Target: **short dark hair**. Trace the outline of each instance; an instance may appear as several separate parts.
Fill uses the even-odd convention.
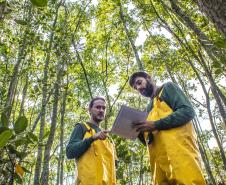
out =
[[[129,80],[129,84],[132,88],[133,87],[135,80],[137,77],[144,77],[145,79],[150,78],[152,77],[147,73],[143,71],[138,71],[140,72],[136,72],[131,75]]]
[[[91,109],[92,108],[95,101],[97,100],[101,100],[105,102],[106,102],[104,98],[102,97],[96,97],[92,98],[92,99],[89,104],[89,109]]]

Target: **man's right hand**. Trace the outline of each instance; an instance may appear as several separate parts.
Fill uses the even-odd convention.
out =
[[[106,130],[102,130],[104,131],[101,131],[92,136],[94,140],[99,140],[97,139],[104,140],[105,140],[107,136],[107,134],[110,132]]]

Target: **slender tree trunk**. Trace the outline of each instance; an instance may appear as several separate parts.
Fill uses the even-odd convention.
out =
[[[58,184],[63,185],[63,173],[64,175],[63,171],[64,157],[63,149],[64,150],[63,142],[64,136],[64,118],[66,106],[67,93],[68,89],[68,79],[67,81],[67,86],[65,90],[64,97],[63,95],[63,100],[61,108],[61,113],[60,130],[60,152],[58,162],[58,166],[57,179],[57,183],[55,184],[60,185]]]
[[[75,34],[78,30],[81,23],[81,19],[83,14],[88,6],[91,2],[91,0],[89,0],[86,5],[85,5],[83,10],[80,9],[77,18],[78,16],[78,19],[74,32],[71,36],[72,36],[72,44],[76,52],[76,56],[78,61],[82,68],[85,78],[89,93],[91,100],[93,97],[91,89],[89,82],[87,73],[81,57],[77,49],[75,39]]]
[[[23,89],[22,96],[22,101],[20,106],[19,117],[23,114],[24,110],[24,102],[26,97],[28,86],[28,76],[27,74],[25,84]]]
[[[135,58],[137,62],[139,70],[144,71],[144,69],[142,61],[140,59],[138,52],[136,48],[133,40],[129,33],[129,31],[126,25],[126,23],[125,16],[123,12],[123,8],[121,2],[119,1],[120,14],[120,18],[123,24],[126,35],[130,43],[135,56]]]
[[[13,106],[11,110],[12,114],[11,112],[11,119],[14,124],[16,118],[15,118],[17,110],[18,105],[20,101],[19,100],[19,92],[21,92],[22,88],[22,80],[19,81],[19,79],[16,85],[14,95],[12,104]],[[18,87],[19,85],[19,89]],[[15,105],[14,103],[15,101]]]
[[[142,152],[140,160],[140,167],[139,178],[138,185],[142,185],[143,183],[143,174],[144,176],[143,171],[143,161],[144,155],[144,151],[142,148]]]
[[[215,177],[215,182],[217,178],[218,180],[219,178],[220,176],[221,181],[224,182],[223,178],[220,172],[219,165],[219,164],[216,160],[214,154],[213,156],[213,152],[210,148],[208,142],[204,142],[200,143],[203,145],[203,148],[206,152],[207,155],[207,148],[209,153],[208,155],[208,159],[211,157],[212,157],[214,168],[215,166],[215,171],[212,170],[212,173],[213,171],[215,175],[216,173],[219,177]],[[197,126],[200,131],[202,135],[204,135],[203,131],[200,125],[198,118],[196,117],[195,121],[196,119],[197,121]],[[208,163],[209,163],[209,160],[208,161],[207,159]]]
[[[42,116],[42,112],[40,112],[35,120],[31,129],[31,132],[35,132],[33,131],[35,130],[38,123]],[[48,96],[45,103],[45,107],[47,105],[53,92],[51,91],[53,91],[52,89]]]
[[[171,71],[169,66],[167,62],[167,59],[160,48],[160,47],[157,41],[153,36],[152,38],[152,35],[145,22],[144,20],[143,23],[145,27],[145,28],[148,32],[150,36],[154,42],[161,56],[162,60],[163,62],[164,60],[165,67],[167,72],[173,83],[178,84],[174,76]]]
[[[73,41],[74,44],[73,45],[76,51],[76,55],[80,65],[81,65],[85,78],[89,93],[91,100],[93,97],[92,92],[88,78],[88,75],[82,60],[79,53],[76,48],[75,44]]]
[[[211,110],[210,105],[210,101],[208,93],[202,80],[198,72],[192,62],[188,60],[188,62],[191,66],[197,77],[201,85],[203,91],[206,98],[207,109],[210,121],[210,122],[212,129],[214,135],[217,142],[218,146],[220,150],[221,158],[222,158],[225,169],[226,169],[226,160],[223,147],[222,146],[220,142],[220,140],[216,129],[214,124]]]
[[[217,185],[211,169],[208,158],[205,148],[203,145],[203,142],[200,136],[201,136],[201,132],[198,127],[198,122],[199,122],[197,118],[195,117],[193,121],[193,124],[196,132],[198,136],[198,144],[200,153],[204,163],[205,167],[206,170],[210,180],[212,181],[210,182],[214,185]]]
[[[11,116],[12,105],[14,94],[15,93],[18,75],[19,70],[22,59],[25,54],[26,43],[27,35],[28,34],[24,33],[23,42],[22,40],[22,45],[19,49],[19,51],[16,63],[14,67],[12,76],[9,87],[8,91],[7,100],[5,106],[6,107],[11,107],[11,108],[7,109],[9,110],[7,113],[8,120],[10,120],[10,114]]]
[[[219,109],[221,109],[221,112],[223,112],[222,109],[223,105],[220,105],[221,103],[222,102],[217,100],[217,99],[221,99],[225,107],[226,105],[226,98],[222,91],[218,87],[213,79],[212,75],[205,62],[202,57],[201,60],[199,58],[195,53],[192,48],[188,43],[184,36],[183,32],[171,16],[168,12],[168,8],[169,9],[162,0],[160,0],[166,12],[167,12],[171,19],[173,23],[183,36],[185,41],[185,44],[170,27],[164,19],[162,19],[156,10],[152,2],[151,1],[152,6],[154,9],[156,14],[159,19],[164,25],[164,27],[177,39],[181,46],[187,48],[185,49],[191,52],[191,53],[197,61],[202,66],[205,71],[206,74],[208,74],[208,78],[210,82],[211,85],[216,89],[218,93],[213,93],[214,96],[218,95],[220,97],[215,97],[216,100],[218,105]],[[202,36],[202,33],[204,36],[202,37],[206,37],[205,36],[200,30]],[[209,43],[209,47],[210,46],[213,44]],[[222,117],[224,117],[223,115]]]
[[[219,49],[218,50],[214,44],[215,43],[210,42],[209,38],[202,32],[191,18],[178,6],[178,1],[176,0],[168,0],[170,1],[173,12],[182,19],[186,26],[193,30],[196,35],[197,35],[199,43],[200,43],[205,50],[207,54],[213,61],[217,61],[218,60],[217,57],[220,56],[225,57]]]
[[[212,184],[209,185],[212,185],[213,184],[216,185],[216,183],[211,170],[209,162],[206,151],[205,152],[205,147],[203,146],[203,142],[200,136],[201,136],[201,131],[198,126],[199,122],[197,117],[196,116],[193,120],[193,125],[197,134],[198,138],[198,145],[201,156],[205,166],[205,168],[210,179],[212,183]],[[185,82],[182,78],[179,77],[180,79],[181,84],[182,88],[189,99],[191,99],[191,95],[189,93],[187,89],[187,86]]]
[[[27,27],[23,34],[22,44],[23,45],[19,46],[19,50],[15,66],[14,67],[12,76],[9,87],[7,96],[7,100],[5,106],[5,107],[9,107],[8,111],[7,112],[7,117],[9,121],[10,119],[13,103],[13,100],[14,94],[16,90],[16,87],[18,78],[18,74],[20,69],[20,65],[22,61],[23,57],[24,59],[26,55],[27,40],[28,40],[27,35],[28,37],[27,32],[29,28],[30,27]],[[28,6],[24,9],[28,11],[26,16],[26,12],[25,15],[26,17],[27,15],[27,22],[29,23],[31,19],[31,8],[32,7]]]
[[[0,88],[2,89],[0,93],[0,101],[1,103],[0,104],[3,108],[3,104],[5,104],[6,100],[7,100],[3,93],[2,92],[3,88],[5,91],[7,86],[8,88],[8,83],[3,83],[2,87]],[[5,74],[3,78],[3,82],[7,82],[8,74]],[[6,63],[5,67],[5,71],[9,70],[8,69],[8,60],[6,59],[5,63]]]
[[[226,38],[226,1],[224,0],[194,0],[194,2],[196,2],[200,9],[202,11],[206,14],[209,19],[213,22],[215,26],[218,30],[218,31],[222,33],[225,38]]]
[[[107,97],[106,100],[107,98],[107,103],[108,109],[106,110],[110,110],[111,104],[110,98],[108,93],[108,89],[106,84],[106,80],[102,78],[103,88],[104,88],[105,96]],[[108,128],[108,124],[107,123],[108,117],[106,116],[105,115],[104,128],[106,131]],[[106,78],[107,80],[107,75]]]
[[[220,96],[219,97],[219,92],[217,86],[214,81],[213,77],[211,73],[208,69],[200,52],[199,53],[200,59],[202,60],[203,66],[205,70],[206,74],[207,77],[210,83],[211,88],[211,92],[212,92],[215,99],[217,103],[220,113],[221,116],[225,125],[226,125],[226,111],[223,105],[222,106],[222,101],[224,104],[224,98],[225,98],[224,96],[222,100]],[[226,103],[225,106],[226,108]]]
[[[154,5],[151,0],[151,4],[156,14],[159,19],[164,25],[165,28],[177,39],[181,46],[185,48],[187,52],[189,50],[192,55],[202,67],[206,74],[209,81],[211,85],[211,87],[214,87],[213,90],[214,91],[213,94],[218,106],[222,117],[225,124],[225,116],[226,114],[223,112],[225,112],[224,107],[221,102],[220,99],[220,97],[223,103],[225,102],[225,97],[221,91],[220,91],[215,82],[213,79],[212,75],[203,58],[200,59],[195,53],[191,46],[190,46],[185,38],[184,37],[185,43],[183,42],[181,38],[179,38],[177,34],[173,31],[165,20],[161,18],[154,6]],[[182,35],[184,35],[182,31],[172,18],[171,20],[174,24],[179,30]],[[166,12],[168,12],[167,6],[160,0],[161,1]],[[214,90],[216,89],[219,90],[220,93],[216,93]],[[169,15],[170,17],[170,14],[168,13]],[[221,96],[218,95],[221,94]],[[211,89],[212,91],[212,88]]]
[[[57,121],[58,108],[59,94],[60,85],[61,81],[62,69],[61,61],[58,62],[57,71],[57,77],[56,81],[54,85],[54,92],[53,107],[51,121],[50,133],[46,144],[45,147],[43,163],[43,165],[40,183],[41,185],[45,185],[48,184],[49,176],[49,167],[50,157],[50,153],[54,138],[55,134],[56,127]]]
[[[39,137],[39,141],[43,137],[45,124],[46,110],[46,106],[47,100],[46,102],[47,96],[47,90],[48,74],[48,70],[50,58],[51,48],[52,50],[53,38],[54,34],[58,16],[58,13],[59,5],[56,10],[56,13],[52,28],[52,31],[50,37],[49,46],[47,51],[47,55],[44,68],[43,82],[42,95],[42,100],[41,115],[41,119]],[[34,178],[34,185],[39,185],[40,173],[41,168],[42,164],[42,146],[39,146],[38,149],[37,159],[36,162]]]

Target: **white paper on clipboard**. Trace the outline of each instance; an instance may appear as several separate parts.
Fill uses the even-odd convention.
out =
[[[120,110],[116,118],[111,130],[111,133],[122,137],[128,139],[135,140],[137,137],[139,133],[134,129],[132,127],[132,123],[146,120],[148,113],[143,111],[142,111],[122,105]]]

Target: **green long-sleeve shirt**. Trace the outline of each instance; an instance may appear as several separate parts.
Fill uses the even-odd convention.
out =
[[[175,84],[171,82],[169,82],[164,84],[163,85],[160,89],[160,92],[162,88],[163,89],[161,94],[159,98],[161,99],[159,100],[166,102],[169,107],[173,110],[173,113],[166,117],[157,121],[154,123],[158,131],[159,130],[166,130],[178,127],[183,125],[187,123],[193,119],[195,115],[194,109],[193,108],[190,102],[181,89]],[[147,112],[151,111],[153,107],[153,100],[152,98],[147,108]],[[151,133],[149,136],[149,143],[153,140],[153,136]],[[142,142],[144,141],[143,137],[139,134],[139,138]]]
[[[83,124],[77,123],[79,124],[76,124],[72,133],[70,139],[66,148],[66,154],[68,159],[76,159],[76,161],[80,157],[87,151],[90,146],[94,141],[95,140],[91,137],[83,139],[84,136],[87,130],[87,129]],[[91,124],[88,125],[91,127],[97,132],[101,131],[100,128],[95,125]]]

